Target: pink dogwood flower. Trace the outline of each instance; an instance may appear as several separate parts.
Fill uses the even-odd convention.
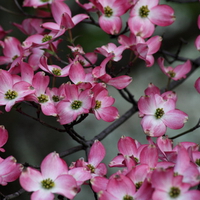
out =
[[[1,25],[0,26],[0,40],[4,38],[8,33],[12,32],[12,30],[5,31]]]
[[[194,86],[198,93],[200,93],[200,76],[195,82]]]
[[[20,176],[19,180],[21,185],[24,189],[25,190],[29,192],[33,192],[31,196],[31,200],[39,199],[48,200],[53,200],[54,198],[54,193],[60,194],[69,199],[73,199],[76,194],[77,194],[78,190],[77,182],[73,176],[68,174],[68,168],[64,160],[61,159],[57,153],[53,152],[53,153],[48,154],[44,159],[41,164],[41,172],[35,169],[30,167],[24,168]]]
[[[144,131],[147,135],[157,137],[165,134],[166,132],[167,127],[171,128],[172,129],[179,129],[183,127],[185,122],[187,122],[188,118],[188,115],[182,111],[179,110],[175,108],[176,104],[174,100],[172,98],[164,99],[161,95],[157,94],[148,95],[144,96],[143,96],[139,99],[138,104],[139,112],[140,112],[139,116],[142,117],[141,124],[142,126]]]
[[[17,38],[13,37],[7,37],[3,40],[5,41],[0,41],[0,46],[2,46],[3,50],[3,52],[4,56],[0,56],[0,65],[5,64],[9,64],[11,68],[18,64],[22,59],[25,53],[21,45],[21,43]]]
[[[112,58],[110,58],[114,61],[118,61],[122,58],[122,54],[125,49],[124,45],[123,47],[122,45],[117,47],[114,43],[108,43],[108,44],[101,47],[96,48],[95,52],[98,53],[99,53],[105,56],[106,57],[108,57],[112,55]]]
[[[126,0],[122,1],[114,0],[99,0],[97,6],[97,7],[100,11],[102,14],[99,18],[99,24],[102,30],[109,34],[113,34],[111,35],[117,34],[119,33],[122,27],[122,23],[121,16],[128,10],[131,5]]]
[[[158,64],[162,72],[168,76],[170,78],[174,80],[178,80],[182,78],[186,78],[186,74],[189,73],[192,67],[191,62],[188,60],[184,63],[180,65],[178,65],[174,68],[170,66],[169,67],[165,67],[164,64],[164,58],[160,57],[159,59],[158,57]]]
[[[70,29],[71,29],[80,22],[85,19],[89,17],[88,15],[84,14],[79,14],[72,17],[71,11],[67,4],[65,2],[59,1],[53,1],[51,5],[51,9],[53,17],[56,23],[52,22],[47,22],[42,24],[42,27],[47,29],[55,31],[59,31],[63,29],[67,30]]]
[[[195,45],[198,51],[200,51],[200,35],[198,36],[197,37],[195,41]],[[199,14],[197,23],[199,30],[200,28],[200,16]]]
[[[1,152],[5,152],[6,151],[2,148],[1,148],[5,143],[6,145],[6,143],[8,139],[8,132],[3,125],[0,125],[0,150]]]
[[[108,62],[111,59],[112,55],[110,55],[110,56],[104,59],[101,64],[93,69],[92,73],[95,79],[99,79],[100,81],[109,85],[111,85],[118,89],[122,89],[126,87],[132,82],[132,78],[131,77],[126,75],[122,75],[117,77],[112,78],[109,74],[106,73],[106,66]]]
[[[60,123],[61,124],[66,124],[70,123],[76,119],[79,115],[89,113],[89,111],[91,107],[91,96],[89,88],[79,93],[78,86],[73,84],[67,83],[65,86],[65,99],[59,102],[56,108],[57,110],[58,116],[58,120]]]
[[[106,151],[103,145],[100,141],[96,140],[95,140],[91,147],[88,157],[88,161],[84,161],[82,158],[75,162],[70,166],[70,169],[73,169],[77,167],[83,167],[90,171],[91,175],[93,178],[97,176],[105,177],[103,176],[105,176],[107,172],[107,168],[105,164],[100,162],[104,159],[104,158],[106,154]]]
[[[14,25],[25,34],[28,35],[39,34],[44,32],[44,31],[43,27],[42,29],[40,25],[42,24],[42,20],[40,19],[33,18],[29,18],[24,20],[23,21],[21,24],[13,23],[13,25]]]
[[[33,101],[41,105],[41,109],[44,114],[48,116],[57,116],[57,110],[56,110],[54,102],[47,93],[47,89],[50,79],[49,81],[49,76],[45,76],[45,73],[43,72],[37,72],[34,76],[32,82],[33,87],[35,88],[35,92],[27,97],[26,99],[30,101]]]
[[[0,105],[5,105],[5,109],[8,113],[10,111],[13,105],[24,100],[25,97],[35,92],[35,91],[31,84],[27,82],[23,81],[21,81],[15,82],[14,79],[10,73],[4,70],[0,69]]]
[[[158,5],[159,1],[159,0],[150,1],[146,0],[139,0],[132,8],[130,12],[130,16],[128,20],[128,24],[131,31],[133,33],[138,36],[140,36],[144,38],[146,38],[150,37],[153,33],[155,29],[155,25],[163,26],[167,26],[172,24],[173,23],[175,19],[174,15],[174,11],[170,6],[166,5]]]
[[[3,186],[7,185],[8,182],[12,182],[19,178],[19,177],[21,173],[22,168],[21,164],[16,163],[16,159],[12,156],[10,156],[5,159],[4,159],[0,157],[0,185],[4,185]]]
[[[107,122],[111,122],[118,118],[119,118],[119,114],[117,108],[112,106],[114,103],[115,99],[112,97],[108,96],[108,90],[103,87],[99,85],[97,85],[92,89],[93,93],[92,107],[92,111],[95,115],[98,120],[101,119],[102,119]]]
[[[183,176],[179,175],[176,175],[175,177],[173,169],[169,169],[165,170],[161,169],[156,169],[158,170],[154,170],[153,173],[151,177],[151,181],[152,185],[155,189],[155,190],[152,196],[152,200],[175,200],[173,199],[179,200],[198,199],[200,194],[200,191],[196,190],[189,190],[191,186],[190,184],[186,183],[183,182]]]

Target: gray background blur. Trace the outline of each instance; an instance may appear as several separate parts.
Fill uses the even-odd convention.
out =
[[[0,124],[4,125],[9,132],[9,140],[5,146],[6,152],[0,154],[4,158],[12,154],[16,158],[18,162],[22,163],[26,162],[33,165],[39,165],[43,158],[49,153],[53,151],[62,152],[69,148],[78,145],[65,133],[60,133],[44,126],[27,117],[20,114],[13,110],[9,113],[4,112],[4,107],[0,109],[5,113],[0,116]],[[188,43],[181,48],[180,56],[193,59],[197,58],[200,54],[194,47],[194,40],[200,33],[197,27],[197,18],[200,13],[200,7],[199,3],[184,4],[178,3],[169,3],[163,0],[161,3],[170,4],[175,10],[176,20],[174,24],[168,27],[157,27],[156,31],[154,35],[158,34],[163,36],[163,41],[162,48],[171,52],[175,53],[180,42],[179,38],[183,38]],[[182,85],[175,89],[178,96],[177,108],[185,112],[189,115],[189,120],[181,130],[167,130],[167,135],[172,136],[178,134],[191,128],[195,125],[200,117],[200,95],[194,90],[194,82],[200,75],[200,71],[198,68],[195,73],[190,76]],[[132,82],[128,87],[137,101],[144,93],[144,91],[150,82],[161,88],[165,87],[167,83],[167,78],[160,70],[156,62],[151,68],[146,68],[144,61],[138,61],[131,70],[131,74],[133,78]],[[127,121],[101,142],[105,145],[107,153],[104,162],[108,164],[117,153],[117,142],[122,135],[130,136],[142,143],[148,143],[140,125],[141,120],[136,113]],[[80,24],[73,30],[73,35],[81,35],[76,41],[76,44],[82,45],[85,52],[90,52],[97,48],[110,42],[116,42],[116,40],[111,38],[98,28],[87,24]],[[90,139],[107,127],[110,123],[96,120],[94,116],[90,115],[83,123],[75,127],[76,131],[87,139]],[[12,22],[21,23],[25,16],[16,15],[0,10],[0,23],[5,30],[13,29],[13,32],[8,35],[14,36],[23,41],[26,37],[16,28],[12,26]],[[125,101],[113,87],[108,87],[109,92],[116,100],[115,105],[119,110],[121,116],[132,106]],[[200,129],[196,130],[175,140],[175,144],[181,141],[188,141],[200,143]],[[17,191],[20,187],[17,180],[16,182],[10,183],[5,187],[0,186],[0,191],[4,194],[9,194]],[[81,191],[75,198],[75,200],[88,199],[93,199],[91,191],[88,186],[83,186]],[[14,12],[19,12],[12,0],[0,0],[0,5]],[[68,164],[86,155],[81,151],[65,158]],[[84,12],[72,1],[66,1],[71,8],[74,15],[79,12]],[[43,116],[42,119],[57,127],[62,128],[53,117],[49,117]],[[24,104],[22,109],[29,114],[35,116],[35,111]],[[15,199],[28,200],[29,195],[26,193]],[[108,175],[116,171],[116,169],[108,169]],[[65,50],[66,46],[60,47],[66,55]],[[128,56],[125,52],[124,59],[128,59]],[[181,62],[177,62],[171,65],[175,66]],[[123,19],[126,20],[128,15],[124,15]],[[156,58],[160,55],[155,54]]]

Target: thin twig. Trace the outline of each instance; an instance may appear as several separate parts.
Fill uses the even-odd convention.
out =
[[[19,196],[25,192],[25,190],[21,188],[21,189],[16,192],[9,195],[6,195],[4,199],[2,200],[9,200],[15,198]]]
[[[184,135],[195,130],[200,127],[200,119],[199,119],[197,124],[192,128],[186,131],[175,136],[170,138],[171,140],[172,138],[172,140]]]
[[[36,121],[37,121],[43,125],[55,130],[61,132],[66,132],[66,130],[57,128],[53,126],[51,126],[51,125],[46,123],[46,122],[43,121],[38,118],[32,116],[24,112],[19,108],[17,108],[16,111]]]

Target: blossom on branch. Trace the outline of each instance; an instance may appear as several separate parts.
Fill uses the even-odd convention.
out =
[[[41,199],[44,200],[53,200],[54,198],[54,193],[56,193],[62,195],[67,198],[71,199],[75,198],[74,197],[78,192],[78,186],[76,181],[74,177],[73,176],[68,174],[68,168],[64,160],[61,159],[57,153],[53,152],[53,153],[48,154],[44,159],[41,164],[41,172],[35,169],[30,167],[24,168],[20,176],[19,180],[21,185],[24,189],[25,190],[29,192],[33,192],[31,196],[31,200]]]
[[[182,111],[179,110],[175,108],[176,104],[176,102],[171,98],[164,99],[160,94],[156,93],[152,93],[141,97],[138,102],[139,114],[140,117],[142,117],[141,124],[145,133],[150,136],[157,137],[165,134],[168,127],[172,129],[178,129],[182,128],[187,121],[188,119],[188,115]]]

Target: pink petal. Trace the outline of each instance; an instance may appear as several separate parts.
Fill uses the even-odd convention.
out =
[[[40,172],[39,171],[29,167],[27,168],[25,168],[22,172],[19,179],[21,185],[25,190],[29,192],[33,191],[37,191],[37,190],[41,189],[41,182],[43,179],[43,178]]]
[[[166,113],[165,113],[161,119],[166,126],[172,129],[178,129],[182,128],[187,121],[188,119],[188,115],[182,111],[181,111],[177,109],[173,110],[172,110]]]
[[[94,165],[92,166],[97,167],[98,164],[102,161],[106,154],[105,148],[104,147],[100,141],[96,140],[95,140],[90,150],[88,158],[88,163]]]
[[[157,119],[153,116],[144,116],[141,122],[141,124],[145,133],[150,136],[156,137],[164,135],[166,132],[166,126],[162,121],[161,119]]]
[[[50,190],[54,193],[60,194],[66,197],[66,198],[73,199],[76,194],[77,194],[78,190],[76,181],[73,177],[73,176],[66,174],[64,175],[62,175],[58,177],[55,181],[55,187],[54,187]]]
[[[54,195],[55,194],[51,193],[51,191],[47,190],[42,189],[44,190],[39,190],[33,193],[32,192],[31,199],[32,200],[37,200],[35,199],[40,200],[53,200],[54,199]]]
[[[132,78],[130,76],[122,75],[121,76],[110,79],[107,83],[109,85],[111,85],[118,89],[122,89],[126,87],[132,82]]]
[[[158,5],[154,7],[153,7],[150,12],[148,17],[152,23],[153,23],[160,26],[168,26],[172,24],[175,20],[174,11],[170,6],[166,5]]]
[[[127,155],[130,156],[135,155],[137,150],[135,142],[135,140],[130,137],[122,136],[118,142],[118,146],[119,152],[123,154],[123,155]]]
[[[195,82],[194,86],[198,93],[200,93],[200,76]]]
[[[148,18],[141,19],[141,17],[137,16],[135,17],[130,17],[128,20],[128,24],[131,31],[131,32],[137,36],[141,36],[142,38],[146,38],[150,37],[153,33],[155,29],[154,24],[151,23],[153,22],[150,22]]]
[[[89,18],[89,16],[85,14],[77,14],[79,15],[74,15],[76,16],[72,17],[72,20],[74,24],[75,25],[76,25],[80,22],[87,18]]]
[[[8,132],[3,125],[0,125],[0,147],[1,147],[7,142],[8,138]]]
[[[122,21],[120,17],[115,16],[109,17],[111,18],[106,17],[103,15],[101,16],[100,16],[99,20],[99,24],[102,30],[104,30],[106,33],[114,35],[114,34],[118,34],[120,31],[122,27]]]
[[[68,174],[73,176],[74,177],[76,181],[78,186],[80,186],[86,181],[90,179],[91,179],[91,172],[86,169],[87,168],[81,167],[77,167],[72,169],[70,170],[69,170]]]
[[[186,78],[186,74],[189,73],[192,67],[191,63],[188,59],[184,64],[179,65],[175,67],[174,71],[176,74],[174,78],[172,79],[177,80],[178,80],[182,78]]]
[[[43,178],[44,179],[45,179],[49,178],[53,180],[57,178],[60,175],[64,173],[67,173],[68,169],[65,161],[61,159],[57,153],[55,152],[51,152],[53,153],[48,154],[43,160],[41,164],[41,171]]]

